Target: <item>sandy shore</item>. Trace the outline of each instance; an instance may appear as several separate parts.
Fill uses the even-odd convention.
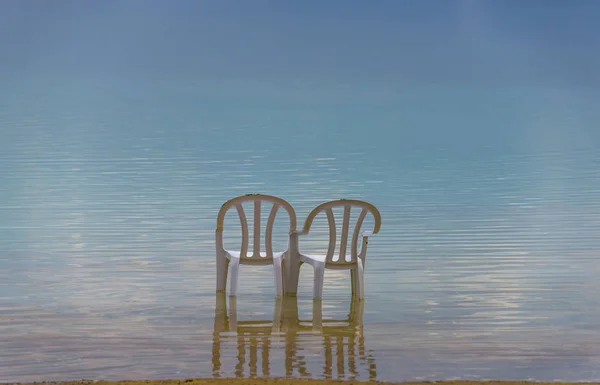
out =
[[[46,384],[44,385],[223,385],[227,384],[238,385],[317,385],[330,384],[349,385],[354,384],[359,385],[380,384],[425,385],[439,384],[448,385],[546,385],[569,384],[577,385],[586,384],[600,385],[600,383],[573,383],[563,382],[559,383],[555,382],[550,383],[538,382],[514,381],[452,381],[430,382],[403,382],[356,381],[316,380],[296,379],[258,378],[252,379],[198,379],[176,380],[144,381],[121,381],[117,382],[99,381],[87,381],[87,380],[68,382],[49,382],[23,383],[18,385]]]

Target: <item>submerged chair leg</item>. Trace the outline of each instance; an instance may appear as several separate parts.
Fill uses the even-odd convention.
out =
[[[230,298],[229,305],[229,330],[232,331],[236,331],[237,333],[237,300],[234,296],[234,298]]]
[[[353,297],[359,295],[359,290],[357,274],[357,269],[352,269],[350,270],[351,280],[351,292]]]
[[[274,258],[273,261],[274,270],[274,274],[276,293],[277,298],[278,298],[282,297],[283,293],[283,282],[282,263],[282,259],[280,258]]]
[[[272,332],[280,332],[281,328],[282,320],[283,306],[283,302],[282,298],[277,298],[275,302],[274,314],[273,317]]]
[[[235,297],[237,296],[238,287],[239,265],[239,259],[233,257],[229,264],[230,274],[230,296]]]
[[[314,265],[314,270],[313,293],[313,300],[321,300],[322,296],[324,280],[325,267],[325,263],[319,263]]]
[[[322,302],[321,300],[313,299],[312,316],[313,316],[312,323],[312,329],[313,331],[322,332]]]
[[[229,260],[217,252],[216,261],[216,270],[217,274],[216,283],[216,290],[217,292],[226,290],[226,287],[228,271]]]
[[[227,331],[226,321],[227,319],[227,312],[226,295],[223,291],[216,294],[215,318],[214,321],[214,335],[218,336],[219,333],[223,331]]]

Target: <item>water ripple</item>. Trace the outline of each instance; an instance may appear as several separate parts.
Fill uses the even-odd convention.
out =
[[[494,152],[478,157],[425,146],[395,151],[389,138],[370,145],[361,131],[343,130],[339,111],[313,106],[259,113],[246,108],[237,115],[178,99],[175,90],[163,109],[152,108],[141,92],[124,110],[111,84],[61,94],[56,90],[36,98],[34,90],[3,99],[0,121],[3,136],[0,170],[0,382],[96,378],[115,379],[261,375],[392,380],[478,379],[599,380],[596,370],[600,365],[600,258],[600,154],[592,147]],[[345,197],[370,200],[383,212],[383,230],[370,241],[366,270],[367,298],[360,332],[349,326],[349,280],[344,272],[327,271],[321,318],[343,323],[325,332],[312,329],[317,319],[311,302],[312,271],[303,267],[300,285],[294,325],[274,332],[276,308],[271,270],[243,266],[236,310],[242,329],[218,330],[219,306],[215,305],[214,225],[219,206],[230,197],[255,191],[284,197],[293,204],[302,220],[318,202]],[[302,247],[321,250],[327,247],[325,225],[319,222]],[[276,247],[286,246],[285,223],[277,223]],[[235,235],[235,219],[228,222],[228,234]],[[386,134],[374,127],[373,138]],[[337,128],[323,132],[323,123]]]

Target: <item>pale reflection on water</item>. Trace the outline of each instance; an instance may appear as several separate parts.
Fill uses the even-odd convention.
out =
[[[230,296],[228,313],[226,306],[226,295],[218,292],[215,310],[215,325],[212,354],[213,376],[219,377],[232,371],[222,367],[221,357],[224,353],[221,347],[231,348],[235,347],[227,340],[232,339],[237,345],[237,361],[235,365],[235,376],[239,378],[243,377],[270,376],[273,357],[284,357],[285,375],[289,376],[333,378],[331,377],[356,379],[362,368],[366,373],[362,375],[371,380],[376,380],[376,366],[374,357],[366,350],[363,323],[364,301],[351,300],[349,315],[342,319],[323,319],[322,301],[313,301],[312,318],[308,320],[300,320],[297,297],[287,297],[275,300],[275,307],[272,319],[264,320],[237,320],[237,299]],[[322,357],[323,361],[311,369],[308,365],[307,355]],[[262,372],[258,372],[259,360]]]
[[[0,89],[0,381],[29,381],[92,378],[120,379],[263,375],[263,367],[272,376],[303,376],[389,380],[484,379],[599,380],[600,356],[600,159],[598,131],[600,96],[594,91],[417,89],[404,93],[361,90],[332,96],[321,89],[292,97],[263,95],[243,103],[232,89],[229,109],[226,94],[215,100],[211,88],[191,83],[164,85],[148,80],[130,83],[75,79],[33,80],[10,91],[10,81]],[[240,294],[236,305],[237,329],[218,333],[220,368],[214,368],[215,279],[214,232],[218,207],[232,196],[256,192],[280,196],[293,203],[301,221],[314,206],[328,199],[355,198],[374,202],[384,217],[381,232],[371,239],[365,272],[366,298],[360,331],[353,339],[338,329],[327,329],[329,319],[354,321],[348,274],[327,271],[322,305],[323,331],[311,330],[319,316],[312,306],[312,269],[302,268],[297,302],[298,318],[283,302],[279,332],[273,330],[275,304],[272,270],[245,266],[240,271]],[[303,246],[319,249],[327,244],[317,226]],[[265,321],[265,335],[256,338],[242,334],[257,331],[244,322]],[[285,246],[286,231],[275,234],[276,247]],[[345,352],[338,355],[339,337]],[[351,366],[351,343],[356,352]]]

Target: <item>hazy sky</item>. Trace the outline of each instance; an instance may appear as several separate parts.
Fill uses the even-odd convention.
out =
[[[600,1],[592,0],[414,0],[180,0],[50,0],[0,0],[0,69],[5,75],[15,71],[27,74],[37,74],[50,71],[76,71],[84,73],[128,73],[134,71],[156,71],[199,76],[323,79],[370,79],[413,82],[534,83],[548,85],[600,85]]]

